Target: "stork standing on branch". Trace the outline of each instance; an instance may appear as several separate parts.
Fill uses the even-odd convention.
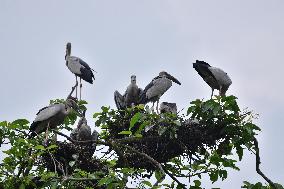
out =
[[[140,98],[139,104],[145,104],[149,102],[153,102],[152,110],[154,107],[154,103],[157,102],[157,106],[156,108],[158,114],[159,110],[159,107],[158,109],[159,104],[159,100],[162,95],[172,86],[172,81],[180,85],[182,84],[178,81],[178,80],[168,73],[164,71],[161,71],[157,77],[156,77],[146,86],[141,95]]]
[[[76,86],[73,86],[71,92],[64,103],[52,104],[39,110],[39,112],[35,115],[37,115],[30,127],[30,134],[29,138],[31,138],[45,131],[46,133],[46,139],[47,141],[48,134],[48,130],[51,129],[55,129],[55,128],[63,123],[66,116],[70,113],[72,108],[75,112],[76,112],[81,116],[82,114],[76,102],[76,99],[71,96]]]
[[[81,99],[81,90],[82,86],[81,79],[82,79],[91,84],[93,84],[93,79],[96,80],[92,71],[94,71],[88,64],[81,59],[77,57],[73,56],[71,56],[71,43],[67,43],[66,48],[66,56],[65,54],[66,65],[71,72],[75,74],[76,82],[77,84],[78,82],[77,77],[80,77],[80,101]],[[76,99],[77,97],[77,86],[76,88]]]
[[[196,63],[193,63],[193,67],[203,79],[211,88],[212,89],[211,98],[212,98],[214,90],[215,89],[219,90],[219,95],[221,96],[225,96],[226,92],[231,84],[233,83],[227,73],[222,70],[222,69],[210,66],[209,64],[203,61],[196,60]]]
[[[133,75],[131,77],[131,82],[128,86],[123,96],[117,91],[114,92],[114,99],[118,110],[119,109],[125,109],[125,108],[133,106],[138,105],[139,97],[142,93],[143,90],[137,86],[136,81],[136,77],[137,76]]]

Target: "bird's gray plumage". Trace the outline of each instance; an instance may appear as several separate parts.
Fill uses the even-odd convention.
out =
[[[136,81],[136,77],[137,76],[133,75],[131,77],[131,82],[127,88],[125,92],[124,97],[126,107],[131,107],[133,105],[137,105],[138,103],[139,97],[142,92],[142,89],[137,86]]]
[[[160,112],[163,113],[168,113],[177,114],[177,107],[176,103],[162,102],[160,105]]]
[[[92,135],[90,126],[87,123],[87,121],[85,117],[82,117],[79,121],[77,126],[78,127],[74,129],[71,134],[70,137],[75,140],[81,141],[92,140]]]
[[[67,99],[65,103],[53,104],[50,105],[39,110],[39,112],[35,115],[37,115],[30,127],[31,137],[35,136],[40,133],[46,131],[47,127],[53,129],[60,125],[64,122],[65,117],[70,113],[72,107],[73,108],[78,109],[77,105],[75,101],[71,99]]]
[[[231,79],[230,78],[227,73],[222,70],[222,69],[210,66],[209,64],[203,61],[196,60],[196,63],[193,63],[193,67],[208,85],[211,87],[212,91],[211,98],[213,95],[214,88],[215,89],[219,90],[219,94],[223,96],[224,96],[229,87],[232,83]]]
[[[164,71],[163,71],[159,73],[159,76],[155,77],[145,88],[142,93],[140,97],[139,103],[141,104],[145,104],[149,102],[158,102],[160,98],[172,85],[172,81],[180,85],[182,84],[175,78],[166,72]],[[157,108],[158,110],[158,106],[157,104]]]
[[[122,110],[125,109],[126,106],[125,105],[124,97],[117,91],[115,91],[114,94],[114,99],[116,106],[118,110]]]
[[[90,68],[88,64],[81,59],[77,57],[73,56],[67,56],[66,59],[66,64],[69,70],[77,76],[88,82],[92,84],[93,82],[93,78],[95,81],[95,78],[91,68]]]
[[[131,82],[128,86],[123,96],[117,91],[115,91],[114,96],[114,98],[116,105],[118,109],[124,109],[128,107],[130,107],[134,105],[138,105],[140,95],[142,94],[142,89],[138,87],[138,86],[136,83],[136,77],[137,76],[133,75],[131,77]]]
[[[78,84],[77,77],[81,78],[80,79],[80,101],[81,99],[81,90],[82,86],[81,79],[82,79],[92,84],[95,79],[93,72],[94,70],[90,68],[90,66],[85,62],[81,59],[77,57],[73,56],[71,56],[71,43],[67,43],[66,48],[66,56],[65,54],[66,65],[71,72],[75,74],[76,80],[76,98],[77,96],[77,82]]]

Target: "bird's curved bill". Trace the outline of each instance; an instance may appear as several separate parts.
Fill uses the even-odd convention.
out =
[[[176,79],[176,78],[169,74],[167,74],[167,77],[174,82],[180,85],[182,84]]]

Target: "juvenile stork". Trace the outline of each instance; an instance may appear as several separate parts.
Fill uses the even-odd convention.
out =
[[[91,147],[94,152],[96,148],[96,141],[98,140],[98,136],[99,134],[95,129],[92,134],[91,131],[91,129],[89,125],[88,126],[87,121],[85,117],[85,112],[87,111],[84,111],[82,116],[78,123],[77,128],[76,128],[71,132],[70,136],[73,140],[82,141],[87,141],[91,140],[94,142],[90,143],[86,143],[83,145],[90,144],[91,144]]]
[[[93,84],[93,79],[96,80],[92,71],[94,71],[88,64],[81,59],[77,57],[73,56],[71,56],[71,43],[67,43],[66,48],[66,56],[65,54],[66,65],[71,72],[75,74],[76,82],[77,84],[78,82],[77,77],[81,78],[80,79],[80,101],[81,99],[81,90],[82,86],[81,79],[82,79],[91,84]],[[77,97],[77,86],[76,88],[76,99]]]
[[[203,61],[196,60],[196,63],[193,63],[193,67],[203,79],[211,88],[212,89],[211,98],[212,98],[214,90],[215,89],[219,90],[219,95],[221,96],[225,96],[226,92],[231,84],[233,83],[227,73],[222,70],[222,69],[210,66],[209,64]]]
[[[45,131],[46,131],[46,139],[47,141],[48,131],[50,129],[55,129],[55,128],[63,123],[66,116],[70,113],[72,109],[78,113],[81,116],[81,112],[76,102],[75,98],[71,97],[71,95],[75,87],[73,87],[71,92],[64,103],[52,104],[39,110],[39,112],[35,115],[37,115],[30,127],[30,134],[29,138],[31,138]]]
[[[161,71],[158,76],[153,79],[145,88],[140,96],[139,104],[145,104],[149,102],[151,102],[153,103],[152,110],[154,107],[154,103],[157,102],[157,106],[156,107],[157,113],[159,112],[158,108],[159,102],[160,97],[172,86],[172,81],[180,85],[182,84],[175,78],[168,73],[164,71]]]
[[[75,140],[80,141],[92,140],[92,135],[90,126],[87,123],[87,121],[85,117],[85,110],[83,113],[83,117],[81,117],[78,123],[77,128],[74,129],[71,134],[70,137]]]
[[[119,109],[124,109],[128,107],[132,107],[133,106],[138,105],[139,97],[142,93],[143,90],[137,86],[136,81],[136,77],[137,76],[133,75],[131,77],[131,82],[128,86],[123,96],[117,91],[114,92],[114,99],[118,110]]]
[[[163,113],[168,113],[177,114],[177,107],[176,103],[162,102],[160,105],[160,112]]]

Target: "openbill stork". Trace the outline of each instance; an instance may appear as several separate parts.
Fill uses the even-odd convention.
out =
[[[93,72],[94,70],[85,62],[81,59],[77,57],[73,56],[71,56],[71,43],[67,43],[66,48],[66,56],[65,54],[66,65],[71,72],[75,74],[76,82],[77,84],[78,82],[77,77],[81,78],[80,79],[80,101],[81,99],[81,90],[82,86],[81,79],[82,79],[91,84],[93,84],[93,80],[95,80],[95,78]],[[77,86],[76,88],[76,99],[77,97]]]
[[[214,90],[215,89],[219,90],[219,95],[221,96],[225,96],[226,92],[231,84],[232,84],[232,82],[230,78],[226,72],[219,68],[210,66],[209,64],[203,61],[196,60],[196,63],[193,63],[193,67],[203,79],[211,88],[212,89],[211,98],[212,98]]]
[[[154,103],[157,102],[157,106],[156,107],[157,113],[159,112],[158,107],[160,97],[172,86],[172,81],[178,84],[178,85],[182,85],[181,84],[178,80],[168,73],[164,71],[161,71],[158,76],[153,79],[145,88],[140,96],[139,104],[145,104],[149,102],[151,102],[153,103],[152,110],[154,107]]]
[[[162,102],[160,105],[160,113],[168,113],[177,114],[177,107],[176,103]]]
[[[81,116],[82,114],[76,102],[77,100],[71,96],[76,86],[73,86],[71,92],[64,103],[52,104],[43,108],[39,110],[35,119],[31,125],[30,126],[30,134],[29,138],[31,138],[45,131],[46,133],[46,139],[47,141],[48,134],[48,130],[51,129],[55,129],[55,128],[63,123],[66,116],[70,113],[72,109],[76,112]]]
[[[137,76],[133,75],[131,77],[131,82],[128,86],[123,96],[117,91],[114,92],[114,99],[118,110],[119,109],[124,109],[128,107],[132,107],[133,106],[138,105],[139,97],[142,93],[143,90],[137,86],[136,81],[136,77]]]
[[[93,141],[91,147],[92,145],[92,148],[95,152],[96,146],[96,142],[98,139],[98,133],[95,129],[92,134],[91,131],[91,129],[89,125],[87,123],[87,118],[86,120],[85,115],[86,109],[83,113],[83,115],[80,119],[77,125],[77,129],[76,127],[71,133],[70,136],[73,140],[80,141],[87,141],[91,140]],[[89,144],[91,143],[86,143]],[[85,143],[84,145],[86,145]]]

